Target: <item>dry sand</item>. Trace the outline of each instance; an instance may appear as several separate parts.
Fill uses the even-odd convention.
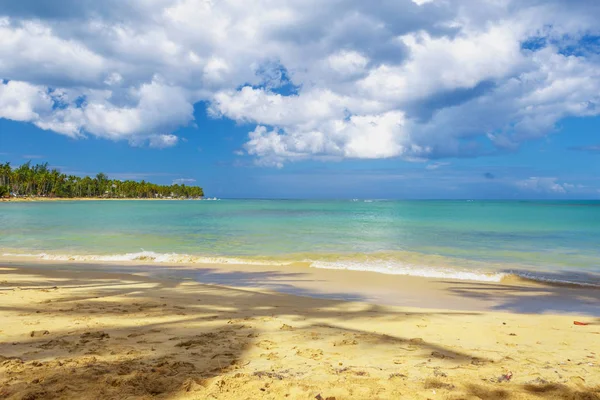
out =
[[[62,270],[5,263],[0,272],[0,399],[109,399],[113,398],[208,399],[494,399],[600,399],[600,319],[589,315],[520,314],[500,312],[464,312],[391,306],[297,296],[250,288],[237,288],[163,279],[148,275],[100,272],[83,268]],[[590,323],[586,326],[573,325],[573,320]],[[587,292],[587,303],[598,300]]]

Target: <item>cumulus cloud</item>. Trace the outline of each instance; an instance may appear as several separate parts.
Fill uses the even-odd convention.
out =
[[[249,126],[245,150],[263,165],[281,166],[293,160],[402,157],[409,160],[475,156],[517,149],[522,142],[552,133],[562,118],[600,115],[600,56],[596,47],[587,43],[599,34],[600,3],[592,1],[486,0],[468,5],[458,0],[339,1],[322,3],[314,0],[253,0],[251,4],[232,1],[181,0],[80,2],[56,0],[53,11],[34,2],[3,2],[0,10],[0,118],[29,122],[43,129],[77,138],[92,135],[111,140],[125,140],[135,146],[168,147],[179,143],[173,131],[194,121],[193,105],[205,101],[210,117],[227,118]]]
[[[326,120],[310,129],[303,127],[290,126],[284,133],[274,130],[270,130],[263,126],[258,126],[249,136],[250,140],[246,143],[245,148],[249,154],[257,156],[262,164],[282,167],[285,160],[302,160],[310,157],[327,158],[364,158],[371,159],[391,157],[399,155],[409,150],[411,145],[406,136],[402,134],[404,121],[404,115],[399,111],[373,115],[357,115],[344,119]]]
[[[0,84],[0,117],[21,121],[31,122],[42,129],[51,130],[72,137],[79,137],[87,133],[100,137],[114,140],[127,139],[134,146],[148,141],[152,147],[168,147],[177,143],[177,137],[171,134],[158,134],[154,132],[173,130],[179,126],[185,124],[193,119],[193,107],[187,100],[183,89],[155,81],[143,85],[130,91],[130,99],[134,103],[120,106],[115,104],[115,97],[108,91],[101,91],[86,89],[82,91],[66,89],[58,90],[18,81],[10,81]]]
[[[45,89],[23,82],[10,81],[5,83],[0,83],[0,117],[18,121],[31,121],[39,118],[40,113],[47,113],[52,111],[52,100]]]

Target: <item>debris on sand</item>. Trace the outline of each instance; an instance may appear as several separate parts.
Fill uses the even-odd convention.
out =
[[[503,382],[507,382],[511,380],[513,376],[513,373],[511,372],[507,372],[509,373],[504,374],[497,378],[497,382],[499,383]]]
[[[91,340],[95,339],[100,340],[111,338],[109,334],[102,331],[99,331],[95,332],[86,332],[80,335],[81,340]]]
[[[324,397],[320,395],[322,394],[318,394],[315,398],[317,400],[336,400],[336,397],[332,396],[324,398]]]
[[[447,377],[447,374],[439,369],[435,369],[434,372],[434,376],[437,377]]]
[[[31,331],[30,336],[31,337],[39,337],[47,335],[48,335],[51,333],[47,330],[38,330],[36,331]]]

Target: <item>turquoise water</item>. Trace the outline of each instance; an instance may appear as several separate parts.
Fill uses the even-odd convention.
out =
[[[13,203],[0,203],[0,254],[60,259],[95,260],[137,260],[164,262],[219,262],[287,264],[293,262],[303,262],[313,267],[370,270],[379,272],[481,280],[499,280],[506,273],[518,273],[537,278],[597,283],[596,273],[600,273],[600,201],[550,202],[450,201],[338,201],[246,200],[221,200],[217,201],[104,201]]]

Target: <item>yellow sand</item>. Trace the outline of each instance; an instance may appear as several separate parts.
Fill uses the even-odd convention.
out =
[[[0,399],[103,399],[120,398],[201,399],[481,399],[600,399],[600,320],[589,317],[450,311],[379,306],[363,303],[316,299],[256,290],[162,280],[140,275],[24,268],[12,265],[0,269]],[[574,326],[574,319],[591,323],[586,326]],[[512,373],[510,381],[498,382],[498,378]]]

